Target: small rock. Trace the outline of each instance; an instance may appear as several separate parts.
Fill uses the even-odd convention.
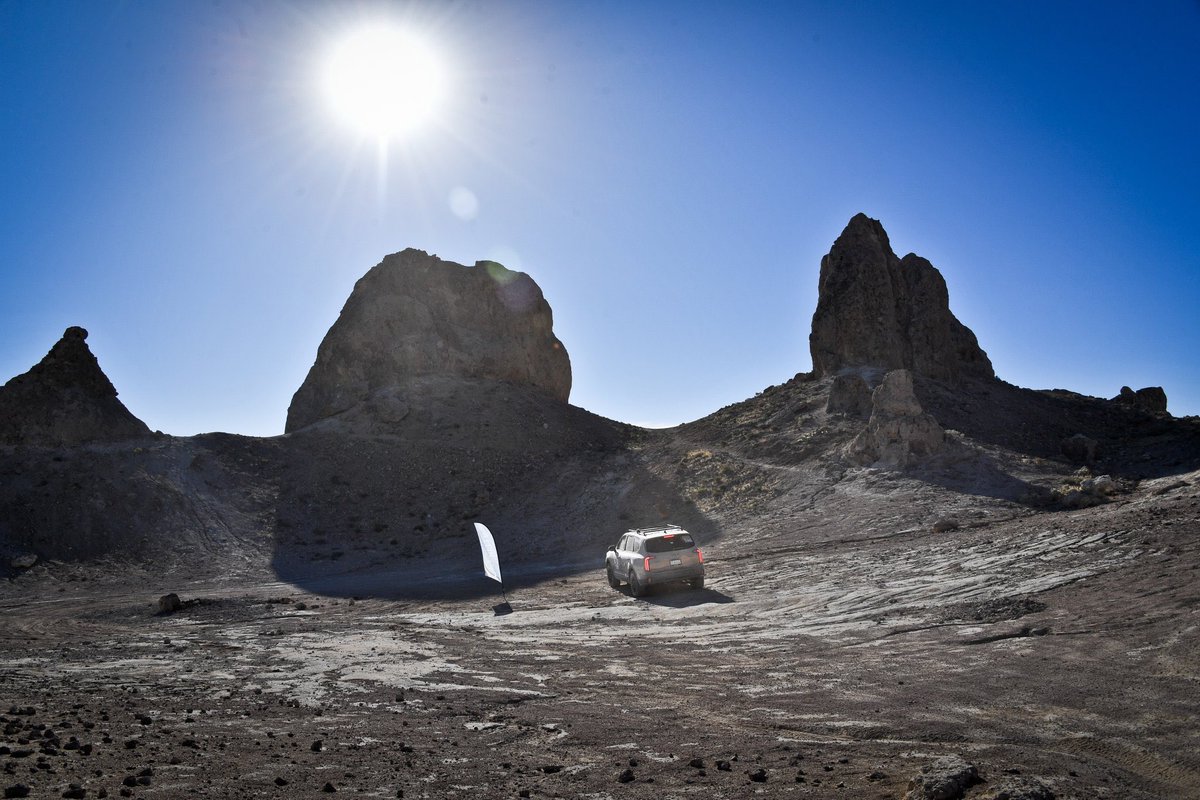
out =
[[[732,767],[731,762],[724,760],[719,760],[716,762],[716,766],[719,771],[731,771]]]
[[[335,793],[337,790],[331,782],[326,782],[322,788],[321,791],[325,793]]]
[[[160,597],[158,601],[159,614],[165,615],[174,613],[182,608],[182,602],[178,594],[174,593],[170,593]]]
[[[560,765],[544,765],[538,769],[545,774],[555,774],[561,771],[564,768]]]
[[[281,777],[276,777],[274,780],[275,785],[280,787],[288,785],[289,782],[285,779]]]
[[[693,768],[700,769],[704,768],[704,763],[703,759],[699,758],[694,758],[689,761],[689,766]]]
[[[319,739],[312,742],[310,749],[313,752],[320,752],[323,747],[323,741]]]
[[[621,783],[629,783],[635,780],[635,776],[632,769],[627,768],[621,772],[617,779]]]
[[[762,783],[767,781],[768,776],[767,771],[763,768],[759,768],[749,773],[749,781]]]
[[[34,566],[38,559],[38,555],[30,553],[31,554],[23,554],[13,558],[10,563],[13,569],[28,569]]]
[[[30,795],[31,789],[29,786],[22,784],[15,784],[5,788],[4,793],[4,798],[25,798]]]
[[[931,530],[935,533],[940,533],[954,531],[960,529],[960,523],[955,518],[939,518],[933,525]]]
[[[61,796],[64,798],[72,798],[77,799],[86,797],[86,789],[77,784],[70,784],[68,789],[63,792]]]

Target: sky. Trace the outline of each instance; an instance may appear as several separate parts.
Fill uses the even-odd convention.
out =
[[[265,436],[282,433],[288,405],[357,279],[386,255],[411,246],[466,265],[488,258],[529,273],[543,289],[574,370],[571,403],[610,418],[652,427],[694,420],[811,369],[808,344],[820,259],[858,211],[882,221],[899,256],[912,251],[931,260],[948,282],[952,312],[974,331],[1000,377],[1011,383],[1112,398],[1123,387],[1164,386],[1174,415],[1200,415],[1200,2],[1052,2],[445,2],[427,3],[176,0],[0,0],[0,383],[31,368],[71,324],[89,329],[88,343],[130,410],[154,429],[177,435],[216,431]],[[444,73],[442,100],[427,119],[386,142],[349,124],[332,103],[321,77],[339,41],[372,25],[405,29],[436,55]]]

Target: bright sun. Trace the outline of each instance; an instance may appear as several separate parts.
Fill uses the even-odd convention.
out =
[[[380,25],[362,29],[346,37],[333,50],[323,72],[323,90],[339,120],[364,135],[384,139],[408,134],[433,117],[442,98],[445,80],[443,68],[436,55],[425,42],[413,34],[398,28]]]

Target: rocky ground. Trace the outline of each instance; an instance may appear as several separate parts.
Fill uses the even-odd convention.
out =
[[[515,613],[496,617],[480,583],[446,583],[436,558],[387,568],[325,570],[304,592],[264,571],[191,580],[122,563],[41,565],[1,586],[2,782],[10,796],[53,797],[303,796],[334,792],[373,797],[903,797],[924,767],[965,788],[968,797],[1200,797],[1199,712],[1200,473],[1142,481],[1103,505],[1071,511],[1032,509],[992,497],[954,492],[921,477],[852,467],[839,475],[792,485],[814,493],[813,509],[791,502],[787,518],[729,527],[707,547],[709,582],[703,591],[663,589],[640,601],[607,587],[600,566],[527,578],[509,596]],[[929,514],[953,504],[956,529],[933,532]],[[184,599],[180,611],[160,616],[157,597],[173,590]],[[410,598],[387,596],[399,585]]]

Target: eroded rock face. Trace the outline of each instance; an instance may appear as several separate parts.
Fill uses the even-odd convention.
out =
[[[410,249],[388,256],[359,280],[339,316],[320,345],[315,363],[291,402],[285,430],[291,432],[348,409],[414,377],[437,375],[494,380],[532,387],[566,403],[572,385],[568,353],[552,331],[552,312],[538,285],[526,274],[509,270],[493,262],[478,262],[473,268],[442,260],[423,251]]]
[[[914,393],[911,374],[906,370],[895,370],[888,373],[872,394],[872,411],[866,429],[850,443],[848,453],[851,458],[863,464],[873,464],[884,467],[903,468],[938,451],[944,442],[944,431],[932,416],[924,412]]]
[[[0,442],[7,444],[29,444],[47,446],[71,445],[99,441],[113,441],[147,436],[151,431],[120,402],[117,391],[102,370],[86,343],[87,331],[80,327],[70,327],[42,360],[27,372],[12,379],[0,389]]]
[[[972,332],[950,313],[946,284],[940,273],[926,260],[911,253],[899,259],[892,250],[886,233],[879,222],[861,214],[854,216],[821,263],[818,304],[813,317],[810,347],[814,371],[822,376],[835,374],[844,367],[872,366],[888,369],[907,369],[938,380],[953,381],[967,377],[994,378],[993,366]]]

